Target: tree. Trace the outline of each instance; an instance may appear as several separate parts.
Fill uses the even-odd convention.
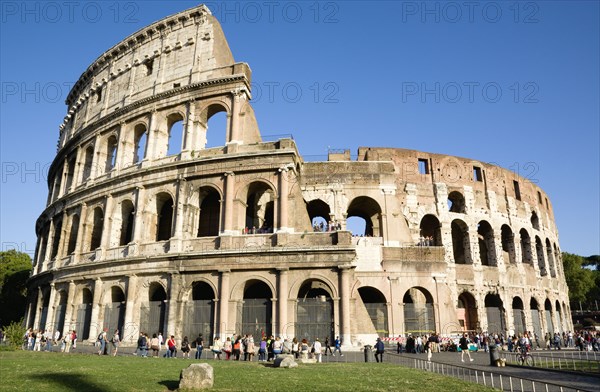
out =
[[[589,300],[589,294],[596,286],[596,271],[584,267],[585,258],[581,256],[564,252],[562,253],[565,279],[569,289],[569,296],[571,301],[581,302],[585,302]]]
[[[32,269],[32,262],[30,257],[25,253],[14,250],[0,251],[0,310],[0,326],[5,326],[13,322],[20,320],[24,315],[27,301],[26,298],[27,293],[26,282]]]

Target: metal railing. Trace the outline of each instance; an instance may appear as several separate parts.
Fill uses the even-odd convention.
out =
[[[570,352],[571,356],[569,357],[567,352],[563,355],[552,353],[547,353],[539,354],[535,352],[530,352],[533,359],[533,367],[537,368],[561,370],[576,371],[586,373],[592,373],[596,374],[600,373],[600,361],[593,359],[589,359],[583,358],[583,355],[576,356],[574,352]],[[508,357],[508,362],[512,364],[518,364],[518,353],[510,352],[504,352],[503,354]]]

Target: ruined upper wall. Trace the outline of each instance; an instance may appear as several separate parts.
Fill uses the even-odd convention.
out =
[[[207,6],[201,5],[162,19],[136,32],[108,50],[89,66],[71,90],[66,100],[68,112],[60,129],[59,147],[78,131],[119,109],[166,91],[209,80],[231,76],[240,73],[246,77],[249,90],[250,76],[249,66],[234,66],[234,59],[219,23],[211,14]]]

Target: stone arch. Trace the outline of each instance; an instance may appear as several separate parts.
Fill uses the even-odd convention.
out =
[[[386,337],[389,335],[388,318],[388,309],[387,300],[384,294],[377,288],[370,286],[363,286],[357,289],[358,295],[357,301],[355,303],[357,307],[357,314],[359,311],[358,307],[364,306],[367,312],[373,328],[379,337]],[[364,329],[363,333],[367,333],[368,331]],[[361,317],[362,320],[365,317]]]
[[[198,192],[199,200],[199,212],[197,237],[216,236],[219,234],[220,228],[222,195],[219,189],[211,185],[207,185],[199,188]]]
[[[133,233],[135,214],[135,207],[133,201],[129,199],[123,199],[120,204],[120,226],[116,235],[119,239],[119,246],[123,246],[128,244],[133,241]]]
[[[563,315],[560,303],[557,299],[555,302],[556,321],[557,319],[558,324],[557,328],[558,332],[563,332],[563,326],[564,322]]]
[[[458,191],[453,191],[448,194],[447,203],[449,212],[459,213],[466,214],[466,204],[465,199],[462,193]]]
[[[245,192],[246,196],[243,200],[246,202],[244,226],[252,233],[265,233],[272,232],[274,227],[275,205],[276,194],[275,187],[269,182],[262,180],[258,180],[248,184]]]
[[[148,136],[148,128],[146,122],[141,122],[134,125],[133,130],[133,154],[132,158],[131,163],[135,164],[142,161],[146,158],[147,154]]]
[[[42,298],[41,302],[42,306],[40,314],[39,323],[37,329],[41,330],[46,329],[47,320],[48,312],[50,305],[50,286],[45,286],[41,292]]]
[[[96,174],[95,173],[93,165],[94,153],[94,145],[95,144],[91,143],[85,147],[83,172],[82,179],[83,183]]]
[[[472,264],[470,245],[469,236],[469,229],[466,223],[459,219],[454,219],[451,224],[451,230],[453,249],[453,255],[455,264]]]
[[[105,164],[104,171],[109,172],[116,167],[118,163],[117,160],[118,138],[116,132],[114,132],[109,134],[105,137],[103,156]]]
[[[126,301],[125,292],[121,286],[117,284],[110,285],[110,287],[108,292],[103,293],[103,302],[104,306],[103,317],[103,327],[108,329],[109,334],[118,329],[120,336],[124,336],[123,331],[125,319]]]
[[[531,214],[531,216],[530,221],[533,228],[537,230],[541,230],[540,229],[539,219],[537,214],[534,210]]]
[[[77,243],[78,232],[80,221],[79,214],[75,213],[70,217],[69,233],[67,250],[67,254],[69,255],[75,252]]]
[[[515,248],[514,239],[514,235],[509,225],[503,224],[501,227],[501,235],[502,253],[503,260],[505,265],[512,264],[516,262]]]
[[[477,311],[477,302],[475,298],[471,293],[467,291],[463,291],[458,297],[457,306],[457,317],[460,325],[463,331],[472,331],[479,330],[479,321]]]
[[[524,306],[522,299],[518,296],[513,297],[512,306],[514,325],[514,330],[515,334],[523,334],[527,330]]]
[[[555,260],[554,261],[552,246],[549,239],[547,237],[545,243],[546,247],[547,259],[551,277],[556,277]]]
[[[524,228],[519,231],[520,238],[521,254],[522,257],[521,262],[524,264],[533,264],[533,261],[531,249],[531,239],[527,230]]]
[[[68,297],[67,290],[61,289],[56,291],[54,308],[55,308],[53,324],[55,330],[61,331],[64,337],[65,327],[65,319],[67,307],[67,299]]]
[[[167,156],[178,155],[185,147],[185,115],[179,111],[173,111],[166,116],[167,132],[167,144],[166,146]]]
[[[300,294],[300,290],[302,285],[308,280],[320,281],[324,283],[326,288],[330,291],[330,295],[334,298],[338,298],[339,294],[337,290],[336,282],[332,281],[330,278],[325,275],[321,274],[317,272],[310,272],[307,276],[303,276],[302,279],[295,280],[290,286],[288,293],[288,298],[298,298]]]
[[[90,338],[90,329],[92,312],[93,300],[93,296],[92,291],[88,286],[82,287],[79,291],[78,299],[76,309],[76,328],[81,341],[86,340]]]
[[[312,278],[308,278],[301,283],[297,295],[296,312],[295,335],[299,340],[305,338],[313,342],[317,338],[322,339],[326,338],[333,339],[334,333],[334,314],[332,289],[326,282],[319,279]]]
[[[506,324],[504,308],[503,302],[499,294],[492,293],[488,293],[485,298],[484,303],[486,311],[488,325],[487,330],[491,333],[504,333],[506,330]]]
[[[530,313],[533,327],[533,331],[538,338],[543,337],[542,332],[542,326],[540,317],[540,313],[539,302],[533,295],[530,299]]]
[[[382,212],[381,208],[378,202],[369,196],[357,196],[349,203],[346,216],[346,220],[352,217],[359,217],[365,221],[365,229],[364,236],[383,237]]]
[[[477,233],[479,250],[480,260],[482,265],[491,266],[497,266],[495,246],[494,236],[494,232],[490,224],[487,221],[483,220],[478,223],[477,229]]]
[[[89,225],[91,229],[89,233],[89,246],[88,251],[93,251],[100,247],[102,242],[103,229],[104,223],[104,212],[102,207],[98,206],[93,209],[90,215],[91,215],[91,221]]]
[[[556,243],[554,241],[553,245],[554,253],[554,258],[555,266],[556,272],[555,270],[556,275],[561,275],[562,260],[562,256],[560,251],[558,248]]]
[[[149,284],[146,294],[148,301],[140,305],[140,331],[150,334],[166,331],[166,309],[168,297],[166,290],[161,281],[154,281]]]
[[[323,223],[323,226],[329,222],[331,218],[331,210],[329,205],[324,201],[320,199],[314,199],[306,203],[306,207],[310,222],[313,227],[316,223],[321,228],[320,224]]]
[[[172,237],[174,212],[174,203],[173,198],[169,192],[161,192],[156,194],[156,208],[155,241],[163,241],[168,240]]]
[[[231,139],[231,112],[228,106],[221,101],[211,103],[206,106],[201,115],[201,124],[203,124],[200,136],[201,143],[200,148],[209,148],[226,145]],[[218,141],[220,136],[220,141]]]
[[[541,277],[542,276],[546,276],[548,273],[546,266],[546,264],[544,254],[543,244],[539,236],[535,236],[535,243],[538,265]]]
[[[242,301],[238,304],[237,315],[236,331],[242,334],[251,334],[257,337],[268,336],[272,334],[273,314],[273,309],[272,300],[274,292],[270,284],[261,279],[247,279],[243,285],[243,294]]]
[[[435,325],[434,304],[433,297],[429,291],[422,287],[415,286],[407,290],[403,296],[404,318],[405,333],[428,333],[435,332],[436,328]]]
[[[62,256],[59,252],[60,244],[62,235],[62,231],[63,221],[62,216],[58,216],[54,218],[54,231],[53,238],[52,242],[51,255],[50,259],[52,260]]]
[[[429,237],[433,238],[432,244],[426,243],[430,246],[442,246],[441,225],[437,217],[431,214],[427,214],[421,219],[420,226],[420,237],[428,238]]]
[[[194,281],[188,290],[187,299],[185,307],[186,311],[183,321],[183,335],[190,337],[191,340],[201,333],[205,339],[210,338],[214,335],[215,317],[215,310],[216,290],[212,282],[202,279]]]

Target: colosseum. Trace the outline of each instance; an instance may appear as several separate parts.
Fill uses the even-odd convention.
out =
[[[37,243],[26,314],[27,327],[64,331],[76,328],[80,340],[95,340],[100,330],[120,330],[125,342],[133,343],[141,332],[210,337],[240,333],[316,338],[340,336],[346,347],[362,345],[377,336],[388,337],[433,330],[446,335],[468,330],[515,333],[527,330],[542,334],[572,329],[557,229],[548,196],[536,184],[497,166],[464,158],[396,148],[359,148],[356,160],[348,151],[331,151],[323,161],[305,161],[292,138],[263,141],[251,104],[251,71],[248,64],[235,62],[219,23],[203,5],[172,15],[139,30],[102,54],[80,77],[65,100],[69,110],[60,127],[57,153],[49,172],[47,205],[36,222]],[[207,147],[208,121],[221,111],[226,119],[225,138],[218,147]],[[364,232],[352,233],[347,225],[352,218],[364,223]]]

